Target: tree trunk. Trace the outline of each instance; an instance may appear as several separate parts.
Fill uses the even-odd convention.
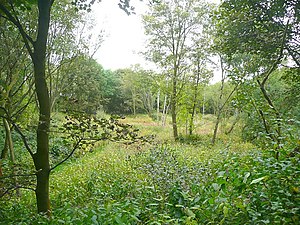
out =
[[[49,185],[49,173],[50,169],[49,160],[49,138],[50,116],[50,104],[48,92],[45,78],[45,74],[44,65],[43,61],[36,59],[34,64],[35,78],[35,83],[37,94],[39,106],[39,123],[37,129],[37,150],[34,156],[34,162],[35,168],[37,172],[37,178],[36,195],[38,212],[50,213]]]
[[[230,134],[233,130],[235,126],[239,120],[239,116],[240,118],[239,113],[240,112],[236,112],[235,118],[229,130],[225,132],[226,135]]]
[[[281,147],[280,148],[282,134],[281,132],[282,128],[281,119],[282,121],[280,114],[273,103],[273,102],[266,89],[265,88],[265,84],[270,74],[269,74],[264,78],[263,82],[261,82],[257,79],[260,89],[265,99],[269,106],[273,111],[275,115],[276,123],[277,127],[275,130],[277,134],[278,135],[274,135],[275,140],[277,145],[278,146],[276,150],[275,157],[278,161],[279,157],[279,150]]]
[[[37,208],[38,212],[46,213],[50,217],[50,209],[49,186],[49,174],[50,170],[49,159],[49,139],[50,117],[50,99],[47,85],[46,81],[45,70],[46,46],[50,20],[50,16],[51,2],[53,1],[47,0],[39,0],[38,3],[39,12],[38,25],[38,33],[36,41],[34,44],[34,51],[32,57],[34,67],[34,71],[35,85],[39,108],[39,120],[37,128],[37,148],[36,152],[33,157],[35,168],[37,172],[37,183],[35,193],[36,191]]]
[[[173,83],[173,88],[171,100],[171,110],[172,124],[173,132],[173,136],[175,140],[178,140],[178,131],[177,124],[176,107],[176,91],[177,93],[176,85],[176,81],[174,77],[173,80],[174,78]]]
[[[136,116],[136,94],[135,89],[133,89],[132,94],[132,105],[133,115]]]
[[[3,122],[5,129],[6,134],[6,138],[7,146],[9,150],[11,160],[14,165],[15,162],[15,156],[14,152],[13,143],[12,139],[10,126],[8,122],[5,118],[3,118]]]
[[[49,28],[50,20],[50,11],[54,0],[37,0],[38,11],[37,28],[37,35],[35,40],[26,33],[26,29],[24,30],[17,17],[17,15],[13,15],[15,13],[13,9],[13,14],[1,3],[0,6],[2,15],[2,11],[6,15],[6,19],[14,23],[19,30],[33,63],[34,75],[34,81],[39,111],[39,119],[37,127],[37,146],[36,153],[31,153],[37,173],[36,195],[38,212],[46,213],[50,217],[49,184],[49,173],[50,169],[49,162],[49,138],[50,116],[50,99],[46,81],[45,70],[46,48]],[[12,5],[14,1],[10,1]]]
[[[5,141],[2,152],[1,153],[0,159],[4,159],[7,158],[8,150],[8,138],[9,137],[5,136]]]
[[[165,95],[164,100],[163,110],[162,114],[161,123],[162,121],[162,126],[165,126],[166,119],[167,109],[167,95]]]
[[[221,117],[222,110],[226,103],[226,102],[222,105],[221,106],[221,101],[224,93],[222,92],[224,91],[225,75],[224,67],[222,58],[220,55],[221,76],[222,77],[221,81],[221,85],[219,98],[217,104],[217,120],[215,126],[212,141],[213,146],[215,144],[216,136],[217,138],[217,133]]]
[[[217,116],[217,120],[215,125],[214,130],[212,141],[213,146],[215,144],[216,136],[217,138],[217,133],[220,121],[221,111],[219,111]]]
[[[159,112],[160,108],[160,90],[158,90],[157,97],[157,123],[159,123],[159,114],[160,110]]]
[[[173,99],[171,105],[171,112],[172,122],[173,132],[173,136],[175,140],[178,140],[178,131],[177,124],[176,109],[176,103]]]
[[[13,180],[15,187],[19,186],[18,185],[16,174],[16,170],[15,165],[16,167],[15,154],[13,144],[13,142],[11,132],[10,125],[6,119],[4,117],[3,119],[3,123],[5,128],[6,136],[7,147],[8,147],[10,155],[10,159],[12,163],[12,174],[14,175]],[[19,195],[20,194],[18,188],[17,191],[17,195]]]
[[[196,105],[195,101],[197,100],[194,100],[192,111],[190,120],[189,129],[189,135],[192,135],[194,126],[194,120],[196,109]]]

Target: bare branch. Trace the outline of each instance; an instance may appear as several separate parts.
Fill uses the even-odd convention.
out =
[[[17,133],[19,133],[26,148],[29,153],[34,160],[34,154],[30,146],[29,145],[25,135],[24,135],[20,129],[17,125],[18,124],[13,123],[12,124],[15,129]]]
[[[36,190],[30,187],[21,186],[17,185],[18,186],[13,186],[9,188],[3,193],[0,195],[0,199],[1,198],[10,192],[18,189],[24,189],[34,191]]]
[[[36,173],[31,173],[33,174],[15,174],[7,176],[0,176],[0,180],[3,179],[17,177],[23,177],[36,176]]]
[[[75,151],[79,146],[79,145],[83,139],[79,139],[75,145],[74,146],[72,150],[67,157],[53,167],[51,168],[50,168],[49,172],[50,172],[62,164],[66,161],[73,155]]]

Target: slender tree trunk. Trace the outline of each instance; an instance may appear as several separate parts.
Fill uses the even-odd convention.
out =
[[[225,77],[225,73],[222,58],[220,55],[221,72],[222,80],[221,79],[221,84],[220,93],[217,105],[217,120],[215,125],[214,130],[212,141],[212,143],[214,146],[217,135],[219,125],[221,117],[222,109],[223,107],[226,103],[222,106],[221,107],[221,102],[224,92],[223,94],[224,89]]]
[[[273,103],[273,102],[266,89],[265,88],[265,84],[269,76],[269,74],[268,74],[265,79],[261,82],[257,79],[260,89],[265,99],[269,106],[273,111],[275,115],[276,120],[276,124],[277,126],[275,130],[277,134],[278,135],[273,135],[277,145],[277,150],[275,154],[275,157],[278,161],[279,157],[279,152],[281,141],[282,134],[281,130],[282,130],[281,118],[280,114]],[[263,113],[262,111],[261,113]]]
[[[197,73],[196,80],[194,88],[193,103],[191,116],[189,128],[189,133],[191,136],[193,131],[194,125],[194,119],[196,111],[196,105],[197,107],[196,103],[198,95],[199,86],[200,80],[200,60],[198,56],[197,61]]]
[[[162,121],[162,126],[165,126],[166,122],[166,117],[168,112],[167,99],[167,95],[165,95],[164,100],[163,110],[162,114],[161,123]]]
[[[175,140],[178,140],[178,131],[177,124],[176,109],[176,102],[173,100],[172,99],[171,106],[171,112],[172,122],[173,132],[173,136]]]
[[[159,114],[160,110],[159,112],[160,108],[160,90],[158,90],[157,97],[157,123],[159,123]]]
[[[2,152],[1,151],[1,155],[0,159],[4,159],[7,158],[8,150],[8,138],[9,137],[5,136],[5,141]]]
[[[15,155],[14,151],[12,138],[10,126],[8,122],[4,117],[3,119],[3,123],[5,128],[6,136],[7,146],[9,150],[11,160],[14,165],[15,162]]]
[[[171,101],[171,112],[172,122],[173,132],[173,136],[175,140],[178,140],[178,135],[177,120],[176,111],[177,99],[176,101],[177,93],[177,88],[176,75],[174,75],[173,80],[173,85]]]
[[[212,141],[213,146],[215,143],[215,142],[217,135],[219,125],[221,116],[221,111],[219,111],[217,116],[217,120],[215,125],[214,130]]]
[[[239,117],[240,113],[238,112],[236,112],[236,115],[234,120],[231,126],[228,131],[225,132],[226,135],[230,134],[233,130],[235,126],[239,120],[240,115]]]
[[[16,167],[15,154],[13,144],[13,142],[11,132],[10,125],[6,119],[4,117],[3,119],[3,123],[5,128],[6,136],[7,145],[9,150],[10,155],[10,159],[12,163],[12,173],[14,176],[13,178],[14,184],[17,188],[18,184],[17,177],[15,176],[16,174],[16,170],[15,165]],[[21,194],[20,193],[18,189],[17,190],[17,195]]]
[[[132,105],[133,115],[136,116],[136,93],[134,89],[132,91]]]
[[[39,108],[39,120],[37,128],[37,148],[36,152],[33,157],[35,168],[37,172],[37,183],[35,192],[36,194],[37,206],[38,212],[46,213],[49,217],[50,215],[49,181],[50,166],[49,161],[49,139],[50,117],[50,99],[47,85],[46,80],[45,70],[46,46],[50,20],[51,0],[39,0],[38,3],[39,14],[38,23],[38,33],[36,41],[34,44],[34,51],[32,57],[34,67],[34,71],[35,85],[37,97]]]
[[[196,104],[194,100],[191,116],[189,126],[189,135],[192,135],[194,126],[194,120],[196,109]]]
[[[36,196],[38,212],[46,213],[50,217],[49,180],[49,174],[50,170],[49,161],[49,138],[50,116],[50,99],[46,81],[45,70],[46,48],[49,28],[50,20],[50,11],[54,0],[37,0],[38,11],[37,28],[37,35],[35,40],[26,33],[26,29],[24,30],[16,15],[11,14],[1,2],[0,5],[0,10],[7,16],[6,18],[15,24],[19,31],[24,41],[24,43],[29,53],[33,63],[34,77],[34,81],[38,105],[39,111],[39,119],[37,127],[37,148],[35,153],[30,152],[34,162],[37,175]],[[12,5],[14,1],[10,1]]]

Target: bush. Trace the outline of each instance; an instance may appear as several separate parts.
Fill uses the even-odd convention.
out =
[[[53,208],[53,217],[48,219],[40,215],[35,215],[35,210],[33,194],[27,194],[20,200],[13,198],[0,201],[0,224],[299,224],[300,207],[299,192],[299,157],[289,158],[278,161],[266,153],[256,150],[250,150],[251,145],[235,143],[219,150],[220,146],[213,148],[192,147],[183,145],[171,146],[167,145],[155,147],[149,150],[138,151],[129,149],[125,151],[117,144],[107,146],[104,150],[94,152],[63,167],[52,175],[51,190],[51,196]],[[195,156],[201,154],[200,158]]]

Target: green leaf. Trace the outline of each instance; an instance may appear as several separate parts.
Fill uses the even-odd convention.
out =
[[[225,217],[229,215],[228,214],[229,210],[227,206],[225,205],[223,208],[223,213]]]
[[[196,215],[195,214],[193,211],[187,208],[186,207],[185,212],[188,217],[195,218]]]
[[[219,191],[220,187],[220,185],[216,183],[213,183],[212,185],[215,191]]]
[[[97,220],[97,215],[93,215],[91,219],[93,223],[93,224],[98,225],[99,224]]]
[[[262,181],[267,177],[265,176],[258,178],[254,180],[250,183],[250,185],[258,183]]]
[[[243,183],[247,183],[247,180],[251,174],[249,173],[251,172],[247,172],[244,176],[243,181]]]

